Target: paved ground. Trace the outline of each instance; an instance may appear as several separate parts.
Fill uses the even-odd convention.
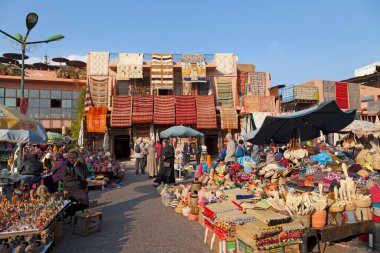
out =
[[[176,213],[169,207],[164,207],[159,196],[155,190],[152,180],[148,179],[146,175],[135,175],[134,170],[128,170],[123,182],[123,186],[119,189],[90,192],[90,199],[97,199],[98,203],[98,208],[103,210],[103,222],[102,231],[91,234],[86,237],[71,234],[70,225],[64,225],[64,232],[62,240],[58,242],[54,252],[61,253],[75,252],[82,253],[87,252],[96,253],[105,252],[109,253],[124,252],[210,252],[204,243],[202,237],[204,233],[200,225],[196,222],[190,222],[182,215]]]
[[[64,232],[62,240],[58,242],[54,252],[61,253],[66,253],[77,252],[84,253],[88,252],[95,253],[108,252],[106,253],[129,252],[198,252],[211,252],[203,242],[203,236],[204,232],[201,226],[196,222],[190,222],[183,216],[174,212],[170,207],[164,207],[158,194],[152,186],[152,180],[148,179],[146,175],[135,175],[134,169],[127,171],[121,189],[98,191],[90,191],[90,198],[98,201],[97,208],[103,210],[103,222],[102,231],[91,234],[86,237],[76,235],[72,235],[70,225],[64,225]],[[366,247],[352,243],[340,243],[333,246],[328,246],[325,252],[329,253],[338,252],[352,253],[367,252],[370,250]]]

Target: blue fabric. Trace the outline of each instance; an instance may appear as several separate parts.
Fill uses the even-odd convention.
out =
[[[227,149],[225,148],[223,148],[219,158],[220,160],[224,160],[226,156],[226,153]]]
[[[375,207],[380,208],[380,203],[378,203],[372,202],[372,206]]]
[[[255,196],[251,194],[248,195],[236,195],[236,200],[243,199],[247,199],[252,198]]]
[[[236,151],[236,158],[243,157],[244,156],[244,152],[242,148],[239,146]]]
[[[314,161],[316,161],[322,164],[326,164],[325,163],[333,161],[332,157],[325,152],[324,151],[318,154],[313,156],[312,159]]]
[[[253,163],[257,164],[253,159],[252,157],[248,156],[243,156],[238,158],[237,159],[237,163],[243,166],[244,167],[244,171],[246,174],[250,174],[252,172],[253,168],[249,166],[244,166],[244,163],[245,161],[250,162],[255,162]]]

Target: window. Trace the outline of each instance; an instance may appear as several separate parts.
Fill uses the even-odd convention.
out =
[[[56,99],[61,99],[61,91],[59,90],[52,90],[51,93],[51,98]]]
[[[42,98],[49,99],[50,97],[50,90],[40,90],[40,98]]]
[[[39,98],[39,90],[29,90],[29,98]]]
[[[40,101],[39,106],[42,107],[50,107],[50,103],[51,103],[50,99],[40,99]]]
[[[0,98],[0,104],[3,104],[4,106],[5,100],[4,98]]]
[[[30,98],[28,101],[28,107],[39,107],[39,99],[34,99]]]
[[[72,98],[71,93],[71,91],[62,91],[62,99],[71,99]]]
[[[7,98],[12,97],[16,97],[16,89],[10,89],[6,88],[5,93],[5,97],[9,97]]]
[[[42,119],[46,119],[50,118],[50,108],[40,108],[40,116]]]
[[[26,97],[27,99],[28,95],[28,89],[24,89],[24,97]],[[17,89],[17,97],[21,97],[21,89]]]
[[[52,108],[51,111],[51,118],[61,118],[62,114],[61,116],[61,109],[59,108]]]
[[[208,95],[209,91],[209,81],[205,82],[198,82],[197,85],[197,95]]]
[[[72,98],[74,99],[78,99],[80,92],[76,91],[72,91]]]
[[[158,95],[171,95],[173,94],[173,90],[171,89],[158,89]]]
[[[39,116],[39,108],[28,108],[28,112],[30,117],[35,118],[39,118],[40,114]]]
[[[117,81],[116,94],[119,95],[129,95],[129,93],[130,81],[128,80],[119,80]]]
[[[4,88],[0,88],[0,97],[4,97],[5,93],[5,89]]]
[[[72,107],[75,108],[76,108],[78,104],[78,100],[72,100]]]
[[[12,106],[16,107],[16,98],[6,98],[5,101],[5,105],[7,106],[11,106],[12,108]]]
[[[71,101],[72,100],[62,100],[62,108],[71,108],[71,103],[72,105]]]
[[[60,99],[51,99],[51,108],[61,108],[62,104],[62,100]]]

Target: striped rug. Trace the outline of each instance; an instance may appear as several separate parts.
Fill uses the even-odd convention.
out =
[[[112,103],[111,122],[111,126],[114,127],[128,127],[132,125],[132,97],[130,96],[113,96]]]
[[[175,124],[175,113],[174,96],[155,96],[154,99],[154,124],[168,125],[169,124]]]
[[[156,53],[152,55],[151,66],[151,84],[154,88],[155,89],[172,89],[174,88],[173,77],[173,59],[172,54],[162,54]]]
[[[223,106],[220,108],[221,120],[221,129],[238,129],[238,115],[236,109],[233,107],[227,107]]]
[[[216,129],[217,127],[216,110],[214,96],[212,95],[210,96],[197,96],[196,98],[197,114],[197,128],[200,129]]]
[[[196,124],[197,122],[197,115],[196,100],[195,96],[177,96],[175,97],[176,105],[176,124],[179,125],[179,124],[188,125]]]
[[[232,82],[232,78],[230,77],[216,77],[216,81],[217,85],[216,87],[217,91],[217,96],[218,106],[232,106],[233,104]]]
[[[133,108],[132,119],[132,123],[149,123],[153,122],[153,96],[151,95],[136,95],[132,97]]]

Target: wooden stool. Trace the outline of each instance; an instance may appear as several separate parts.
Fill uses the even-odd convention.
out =
[[[98,210],[95,210],[91,211],[86,211],[79,213],[77,213],[74,217],[72,225],[72,233],[74,234],[76,233],[82,235],[87,236],[87,234],[91,232],[99,231],[101,230],[102,216],[102,211]]]

